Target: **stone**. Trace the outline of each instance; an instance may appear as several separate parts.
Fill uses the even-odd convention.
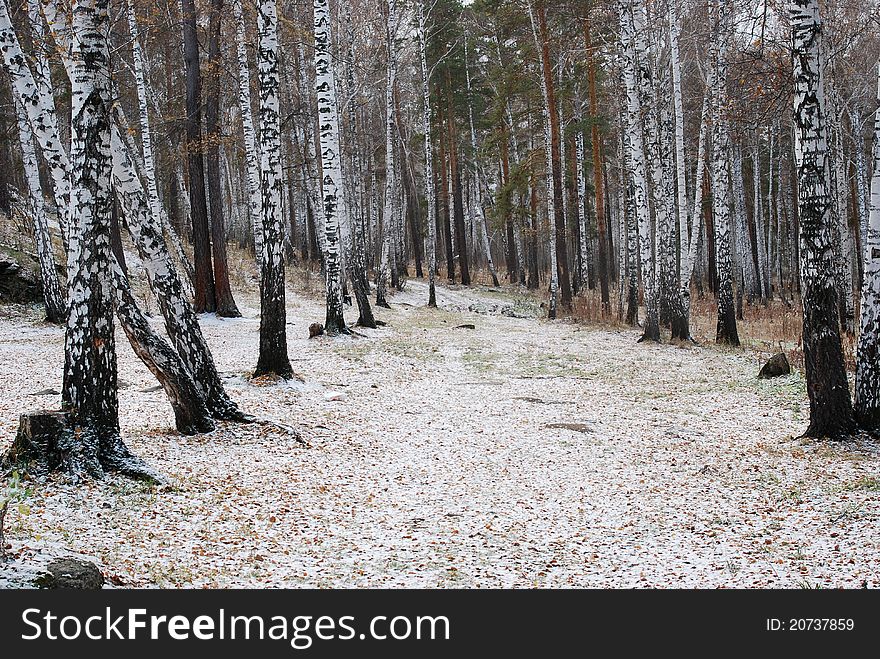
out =
[[[758,379],[768,379],[791,374],[791,367],[784,352],[780,352],[769,359],[761,369],[758,375]]]
[[[34,584],[41,588],[50,589],[64,589],[95,590],[103,588],[105,580],[103,574],[96,565],[88,561],[66,557],[54,559],[49,562],[44,573],[37,577]]]

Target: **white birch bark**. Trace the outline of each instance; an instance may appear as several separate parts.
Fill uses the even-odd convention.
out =
[[[46,79],[41,77],[41,82],[37,80],[31,72],[12,24],[8,6],[8,0],[0,0],[0,47],[13,89],[27,113],[27,118],[34,135],[39,143],[55,187],[58,192],[56,202],[60,227],[65,243],[69,243],[68,232],[71,197],[71,186],[68,176],[68,162],[66,150],[60,139],[61,133],[59,129],[53,96],[46,83]]]
[[[397,76],[397,37],[398,23],[397,0],[387,0],[387,19],[386,34],[388,59],[387,65],[385,104],[385,166],[386,170],[382,232],[382,239],[379,270],[377,280],[377,291],[376,302],[378,306],[389,307],[386,297],[389,280],[389,271],[392,255],[396,214],[397,177],[394,136],[396,129],[394,94]]]
[[[480,240],[494,286],[499,286],[498,276],[492,256],[487,223],[483,207],[483,190],[484,182],[482,169],[479,164],[479,158],[478,143],[473,113],[471,78],[468,57],[468,44],[467,33],[465,33],[464,50],[467,98],[473,171],[473,209],[475,229],[479,235]],[[476,240],[471,243],[476,245]]]
[[[63,323],[66,316],[66,297],[62,291],[56,267],[47,217],[45,210],[45,202],[40,181],[37,156],[26,114],[19,101],[14,101],[18,121],[19,141],[21,148],[22,158],[29,195],[28,205],[32,219],[36,251],[39,263],[47,321],[54,323]]]
[[[715,342],[732,345],[739,345],[733,293],[731,266],[731,230],[730,213],[731,209],[730,180],[730,140],[727,116],[727,43],[729,24],[729,9],[724,2],[715,2],[716,32],[712,47],[714,53],[713,130],[713,146],[712,181],[717,282],[718,318]]]
[[[330,335],[349,333],[344,321],[342,291],[342,263],[340,226],[347,222],[341,158],[341,146],[339,132],[339,115],[332,50],[331,21],[327,0],[313,0],[314,19],[316,91],[322,170],[321,186],[325,221],[324,230],[326,249],[325,258],[326,308],[325,332]]]
[[[874,126],[873,169],[871,181],[871,198],[869,218],[864,246],[863,284],[861,294],[860,330],[856,358],[855,413],[860,426],[875,433],[880,427],[880,108],[875,113]],[[880,100],[880,67],[878,67],[878,100]]]
[[[244,138],[248,194],[248,215],[252,226],[257,264],[261,265],[263,254],[261,221],[260,162],[260,157],[253,120],[250,73],[245,36],[245,23],[242,0],[234,0],[233,9],[236,27],[236,48],[238,63],[239,87],[238,99]]]
[[[111,249],[112,169],[110,147],[110,69],[108,0],[81,0],[73,6],[71,104],[70,212],[68,262],[69,301],[65,339],[65,358],[62,406],[68,413],[69,435],[60,440],[62,467],[75,476],[102,477],[107,469],[135,476],[154,476],[150,469],[128,451],[119,434],[112,267],[114,260]]]
[[[824,89],[821,46],[822,30],[818,0],[792,0],[789,5],[793,49],[795,156],[798,184],[802,297],[803,301],[803,342],[807,390],[810,401],[810,424],[804,436],[836,438],[848,436],[855,424],[842,350],[834,275],[833,241],[828,163]]]
[[[436,190],[433,151],[433,143],[431,135],[432,125],[432,111],[430,93],[430,72],[427,65],[427,16],[425,10],[425,0],[421,0],[418,5],[418,32],[421,70],[422,74],[423,117],[423,125],[425,160],[425,188],[427,204],[427,244],[429,295],[428,307],[436,307],[436,274],[437,270],[436,231],[437,214],[436,203]]]
[[[550,293],[548,318],[555,319],[557,314],[557,301],[559,282],[556,247],[557,237],[555,214],[555,187],[552,166],[552,127],[549,109],[549,91],[547,87],[546,77],[541,75],[542,105],[542,113],[544,132],[544,147],[546,163],[547,209],[549,225],[550,277]],[[541,46],[534,11],[531,0],[528,0],[527,4],[536,51],[541,52]]]
[[[261,0],[258,5],[258,63],[260,94],[260,146],[261,206],[263,249],[263,258],[261,266],[261,311],[259,356],[254,376],[273,375],[288,379],[293,373],[288,356],[286,324],[285,268],[283,254],[283,238],[284,232],[281,203],[281,145],[280,141],[278,40],[276,0]]]
[[[576,167],[575,175],[576,179],[578,204],[577,211],[579,234],[579,247],[581,264],[580,281],[580,287],[583,291],[588,287],[589,273],[588,265],[590,260],[589,240],[587,220],[585,207],[586,201],[586,174],[584,164],[585,145],[583,131],[578,129],[576,136],[576,155],[575,159]]]
[[[642,341],[660,341],[659,316],[655,261],[653,257],[652,230],[648,194],[647,167],[645,158],[643,129],[641,121],[642,111],[638,79],[640,65],[636,57],[635,39],[644,25],[635,23],[631,0],[619,0],[618,8],[623,59],[623,74],[627,97],[626,128],[628,147],[628,163],[631,173],[632,196],[638,235],[639,252],[647,313]]]

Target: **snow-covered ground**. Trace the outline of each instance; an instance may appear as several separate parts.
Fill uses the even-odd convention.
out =
[[[172,485],[157,489],[120,477],[74,487],[57,478],[33,485],[29,514],[10,513],[8,538],[19,565],[36,564],[50,555],[75,554],[95,560],[116,585],[142,586],[683,587],[880,587],[880,451],[874,443],[829,444],[795,439],[805,426],[805,390],[800,375],[769,381],[756,380],[760,357],[740,350],[636,344],[637,333],[538,320],[533,302],[510,291],[439,289],[440,311],[424,309],[425,284],[413,280],[391,300],[393,309],[376,311],[389,326],[351,338],[307,340],[309,323],[324,319],[318,301],[288,293],[291,362],[305,382],[250,383],[258,342],[258,299],[238,296],[244,319],[203,318],[203,326],[230,392],[244,410],[281,425],[226,425],[209,435],[190,438],[175,434],[170,406],[120,334],[121,422],[127,443],[169,478]],[[11,442],[20,412],[58,406],[58,395],[29,395],[61,384],[63,331],[40,323],[36,313],[0,320],[0,437]],[[311,446],[305,449],[285,427],[297,427]]]

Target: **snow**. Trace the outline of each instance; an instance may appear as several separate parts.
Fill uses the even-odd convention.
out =
[[[29,515],[9,514],[7,536],[18,565],[34,566],[52,555],[71,553],[97,562],[116,586],[423,587],[860,587],[880,587],[880,452],[876,444],[853,442],[838,445],[795,439],[806,426],[806,398],[801,375],[759,382],[759,355],[744,350],[636,344],[641,333],[503,315],[504,308],[528,309],[514,289],[437,288],[439,310],[425,309],[426,285],[413,279],[376,314],[389,325],[351,338],[307,338],[309,324],[324,317],[319,301],[288,290],[289,351],[294,369],[305,382],[249,381],[258,348],[257,299],[241,293],[244,320],[202,318],[202,325],[230,394],[248,412],[275,423],[247,425],[223,424],[212,434],[188,438],[174,433],[171,409],[150,375],[119,335],[120,410],[123,435],[131,448],[169,478],[171,485],[159,489],[118,477],[74,487],[57,477],[33,484]],[[30,396],[38,390],[61,387],[63,331],[42,325],[35,311],[0,317],[0,432],[11,440],[22,411],[58,406],[57,396]]]

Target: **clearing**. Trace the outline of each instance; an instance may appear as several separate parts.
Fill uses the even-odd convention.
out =
[[[438,289],[439,311],[427,310],[425,283],[412,281],[376,314],[389,325],[354,338],[307,340],[309,323],[323,319],[322,304],[310,296],[288,291],[290,355],[304,382],[249,382],[248,373],[257,360],[258,298],[237,293],[242,319],[203,318],[203,327],[230,393],[244,410],[282,425],[224,425],[211,434],[189,439],[174,432],[171,410],[155,381],[119,334],[120,412],[123,434],[130,447],[168,477],[171,485],[159,489],[119,477],[73,487],[56,476],[32,485],[28,513],[10,512],[7,525],[15,565],[34,565],[60,554],[80,555],[97,563],[114,584],[127,586],[432,587],[880,587],[880,451],[875,444],[854,442],[838,445],[796,439],[806,424],[804,381],[798,373],[774,381],[757,381],[761,355],[743,350],[637,344],[638,332],[539,320],[534,302],[510,289]],[[21,411],[58,407],[58,395],[34,393],[61,387],[64,330],[41,323],[37,312],[8,306],[0,323],[0,438],[11,443]],[[285,427],[297,427],[311,446],[305,449]]]

